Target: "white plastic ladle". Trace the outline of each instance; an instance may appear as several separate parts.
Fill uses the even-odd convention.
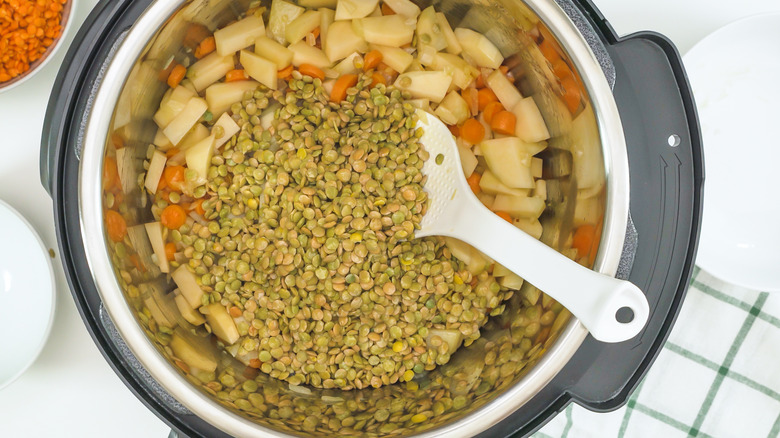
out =
[[[470,244],[509,270],[520,276],[559,302],[578,318],[596,339],[603,342],[619,342],[634,338],[647,323],[649,308],[646,298],[640,289],[632,283],[595,272],[573,261],[515,227],[486,208],[472,193],[463,174],[458,150],[450,131],[438,118],[422,110],[417,110],[419,120],[417,124],[424,132],[420,140],[431,157],[424,163],[422,171],[428,177],[424,187],[429,196],[430,205],[415,236],[422,237],[439,235],[453,237]],[[621,308],[629,308],[634,316],[629,322],[619,322],[617,314]],[[444,158],[440,165],[436,163],[436,157],[441,154]]]

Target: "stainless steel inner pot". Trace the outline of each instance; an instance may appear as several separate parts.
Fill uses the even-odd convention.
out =
[[[228,23],[249,6],[249,0],[159,0],[154,2],[117,44],[106,64],[83,128],[79,184],[80,222],[89,266],[108,313],[124,341],[154,379],[191,412],[226,433],[241,437],[349,435],[362,436],[472,436],[491,427],[521,408],[561,370],[588,334],[582,325],[562,309],[550,331],[531,345],[521,343],[519,322],[529,303],[523,290],[508,301],[506,311],[483,327],[481,339],[453,355],[453,360],[418,381],[418,390],[401,384],[351,391],[311,389],[308,394],[290,390],[287,384],[264,375],[245,375],[244,366],[223,353],[219,373],[230,368],[238,380],[256,378],[262,398],[254,397],[251,409],[243,409],[198,379],[183,372],[171,358],[171,351],[155,335],[155,315],[190,330],[171,302],[172,283],[156,268],[142,224],[152,219],[138,184],[125,184],[124,191],[130,248],[106,240],[103,216],[105,198],[101,186],[104,156],[116,154],[117,135],[124,145],[119,173],[124,181],[137,181],[156,128],[151,120],[166,86],[157,75],[179,49],[188,23],[201,23],[213,29]],[[573,227],[585,220],[603,224],[599,248],[592,267],[600,272],[614,276],[621,255],[628,214],[628,167],[624,135],[610,87],[590,47],[565,13],[552,0],[434,1],[452,24],[485,33],[510,61],[520,91],[537,102],[553,136],[542,158],[550,190],[542,241],[559,250],[569,246]],[[572,115],[560,97],[561,86],[536,42],[541,38],[553,41],[580,83],[584,100]],[[421,409],[435,412],[426,421],[414,424],[408,420]],[[388,409],[392,415],[383,423],[373,419],[377,409]],[[278,407],[292,407],[292,414],[281,419]],[[546,297],[541,300],[549,308],[558,308]],[[417,1],[423,8],[432,2]],[[320,418],[316,424],[306,418]]]

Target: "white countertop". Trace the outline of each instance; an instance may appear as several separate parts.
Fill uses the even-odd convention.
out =
[[[0,437],[58,437],[77,436],[86,438],[109,435],[116,437],[166,437],[168,427],[138,401],[114,373],[98,351],[84,326],[75,306],[57,257],[54,264],[57,288],[56,314],[51,335],[43,352],[35,363],[22,377],[0,392]],[[39,141],[44,113],[57,70],[64,55],[63,50],[43,71],[19,88],[0,95],[0,152],[5,158],[0,161],[0,197],[28,218],[48,247],[57,249],[51,200],[39,181]],[[739,18],[763,12],[780,12],[780,3],[775,0],[594,0],[619,34],[626,34],[641,30],[654,30],[669,36],[683,53],[704,36],[722,26]],[[78,24],[83,21],[96,0],[80,0],[75,16]],[[67,38],[71,40],[77,28],[73,28]],[[3,336],[23,335],[4,332]]]

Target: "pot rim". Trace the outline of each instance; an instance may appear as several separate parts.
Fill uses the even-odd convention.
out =
[[[105,140],[113,118],[114,110],[129,73],[151,38],[185,2],[178,0],[157,0],[150,5],[124,37],[111,60],[105,65],[105,73],[94,95],[91,111],[85,118],[78,183],[79,223],[83,238],[86,258],[92,277],[105,308],[128,347],[158,383],[176,399],[196,415],[221,430],[232,435],[250,437],[277,437],[281,433],[253,422],[216,403],[186,380],[159,352],[143,331],[127,303],[115,276],[106,244],[99,184],[103,162]],[[593,270],[612,276],[617,270],[624,243],[629,209],[629,186],[628,163],[625,140],[617,107],[608,83],[595,56],[582,35],[561,8],[553,0],[524,0],[525,4],[544,22],[568,54],[590,95],[602,144],[606,177],[607,198],[602,239]],[[499,423],[525,404],[557,375],[581,345],[588,333],[579,320],[573,316],[557,341],[529,372],[520,381],[490,402],[452,423],[417,435],[421,437],[466,436],[475,435]]]

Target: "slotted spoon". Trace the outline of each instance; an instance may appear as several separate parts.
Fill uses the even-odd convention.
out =
[[[649,307],[646,298],[640,289],[632,283],[595,272],[571,260],[512,225],[489,210],[473,195],[462,171],[458,149],[450,131],[438,118],[422,110],[417,110],[418,124],[424,131],[420,141],[430,154],[422,169],[427,178],[424,188],[430,197],[430,205],[421,222],[421,229],[415,233],[415,237],[438,236],[449,236],[466,242],[555,299],[576,316],[596,339],[603,342],[621,342],[635,337],[645,325],[649,314]],[[618,310],[628,307],[633,315],[627,323],[618,320]],[[443,156],[443,161],[436,163],[438,155]]]

